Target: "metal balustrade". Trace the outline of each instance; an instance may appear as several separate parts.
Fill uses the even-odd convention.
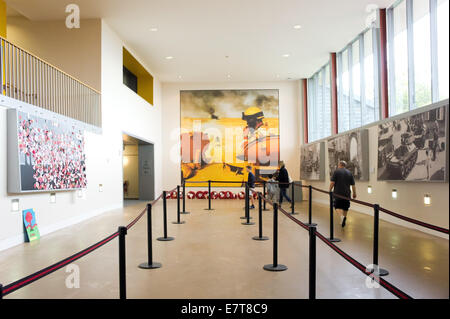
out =
[[[1,94],[14,99],[22,101],[65,116],[99,127],[102,125],[101,118],[101,94],[96,90],[76,79],[70,75],[1,37],[0,38],[0,86]]]

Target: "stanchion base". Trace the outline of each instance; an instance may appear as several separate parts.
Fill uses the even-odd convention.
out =
[[[203,210],[210,210],[211,211],[215,209],[212,209],[206,208]]]
[[[152,262],[154,263],[150,264],[147,262],[143,263],[141,263],[138,267],[142,269],[154,269],[161,268],[162,266],[162,264],[157,262]]]
[[[190,212],[186,212],[188,211],[184,212],[180,212],[180,214],[190,214]]]
[[[253,240],[257,240],[262,241],[270,239],[266,236],[258,237],[260,236],[256,236],[252,237]]]
[[[341,240],[342,239],[336,238],[326,238],[331,242],[340,242]]]
[[[297,215],[300,213],[296,212],[291,212],[290,215]]]
[[[269,271],[284,271],[288,269],[287,266],[280,264],[279,263],[276,267],[272,264],[266,264],[268,265],[264,265],[263,269]]]
[[[312,224],[308,223],[306,224],[305,225],[309,227],[314,227],[318,225],[315,223],[310,223]]]
[[[263,211],[272,211],[269,209],[263,209]]]
[[[174,240],[174,237],[160,237],[156,239],[159,241],[170,241]]]
[[[172,224],[185,224],[185,221],[179,221],[181,222],[174,221],[176,222],[172,222]]]
[[[247,219],[247,217],[246,216],[242,216],[242,217],[239,218],[241,219]],[[250,219],[252,219],[251,215],[249,218]]]
[[[387,270],[380,268],[377,269],[379,270],[375,272],[374,275],[379,276],[385,276],[389,275],[389,272]],[[374,271],[374,269],[368,269],[372,274]]]
[[[244,225],[253,225],[256,223],[252,222],[245,222],[240,224]]]

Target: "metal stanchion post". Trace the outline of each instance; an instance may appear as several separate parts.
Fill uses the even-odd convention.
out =
[[[182,198],[183,202],[183,206],[181,214],[188,214],[191,212],[187,212],[186,209],[186,191],[185,182],[183,179],[183,200]]]
[[[185,222],[186,221],[181,221],[180,216],[180,198],[181,197],[177,196],[177,221],[171,223],[176,224],[184,224]],[[178,186],[177,184],[177,192],[179,195],[180,188],[179,184]]]
[[[310,226],[309,229],[309,299],[316,299],[316,227],[314,226]]]
[[[155,262],[153,262],[152,245],[152,206],[151,204],[147,204],[147,234],[148,256],[148,261],[139,265],[139,268],[146,269],[154,269],[162,267],[161,263]],[[166,197],[166,193],[164,190],[163,195],[164,200]]]
[[[241,223],[244,225],[254,225],[254,222],[250,222],[250,216],[249,199],[249,189],[248,184],[246,184],[245,195],[245,214],[246,222]]]
[[[264,265],[263,269],[269,271],[282,271],[287,270],[287,266],[280,264],[278,264],[278,204],[274,202],[273,206],[273,210],[274,214],[273,219],[273,264],[270,264]]]
[[[312,223],[312,191],[312,187],[310,184],[308,187],[309,191],[308,214],[308,224],[305,225],[310,226],[317,226],[317,224],[316,223]]]
[[[292,195],[291,202],[291,215],[294,215],[299,213],[295,212],[295,184],[293,181],[291,185],[292,190],[291,195]]]
[[[262,213],[263,208],[262,201],[262,196],[264,196],[260,193],[258,193],[258,206],[259,224],[259,235],[257,236],[255,236],[251,239],[258,240],[267,240],[270,239],[266,236],[263,236],[262,221],[263,218]]]
[[[263,195],[265,198],[266,194],[266,181],[263,181]],[[266,201],[264,201],[263,204],[263,211],[268,211],[270,210],[266,208]]]
[[[3,299],[3,286],[4,285],[0,284],[0,300]]]
[[[125,237],[127,233],[127,228],[123,226],[119,226],[118,230],[119,234],[119,281],[120,299],[126,299],[126,248]]]
[[[249,183],[245,182],[245,193],[244,204],[245,202],[244,211],[245,215],[239,218],[242,219],[252,219],[252,217],[248,217],[249,215],[249,207],[248,188],[248,184]]]
[[[379,205],[375,203],[374,208],[374,224],[373,245],[373,266],[372,271],[375,275],[380,276],[385,276],[389,274],[390,273],[386,270],[378,267],[378,253],[379,231]]]
[[[330,204],[330,238],[328,238],[329,241],[334,242],[338,242],[342,241],[338,238],[335,238],[334,235],[334,225],[333,206],[333,193],[331,192],[329,192],[329,197],[330,201],[329,206]]]
[[[157,238],[158,241],[171,241],[175,239],[172,237],[168,237],[167,234],[167,206],[166,193],[167,192],[163,191],[163,228],[164,236],[162,237]]]
[[[211,180],[208,180],[208,208],[204,210],[214,210],[211,207]]]

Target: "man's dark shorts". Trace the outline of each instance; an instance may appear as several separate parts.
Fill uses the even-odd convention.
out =
[[[335,209],[341,209],[345,211],[349,211],[348,210],[350,206],[350,201],[348,200],[343,199],[335,197],[334,200],[334,205]]]

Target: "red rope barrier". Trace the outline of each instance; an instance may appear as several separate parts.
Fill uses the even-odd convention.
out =
[[[449,234],[449,229],[447,229],[437,226],[426,223],[418,220],[401,215],[381,207],[380,206],[379,210],[398,218],[409,222],[423,227],[447,234]]]
[[[316,231],[316,235],[326,244],[335,251],[346,260],[366,275],[373,278],[372,272],[368,271],[365,266],[360,263],[356,260],[343,251],[331,242],[320,233]],[[413,298],[387,281],[379,277],[377,280],[381,286],[382,286],[390,292],[396,296],[401,299],[413,299]]]

